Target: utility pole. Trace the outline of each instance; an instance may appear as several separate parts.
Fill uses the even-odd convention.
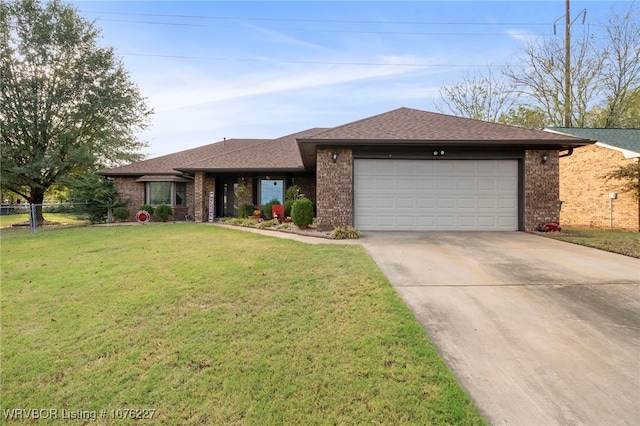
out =
[[[564,102],[564,127],[572,127],[571,123],[572,111],[572,104],[571,97],[572,93],[571,88],[571,65],[570,44],[571,40],[570,31],[571,24],[570,5],[570,0],[566,0],[565,23],[565,67]]]
[[[572,115],[572,102],[571,79],[571,36],[570,29],[572,25],[581,14],[582,16],[582,24],[584,25],[586,18],[586,8],[579,13],[573,21],[571,20],[570,9],[570,0],[565,0],[566,9],[564,17],[565,19],[565,78],[563,91],[564,101],[564,127],[572,127],[571,121]],[[556,23],[562,19],[562,16],[554,22],[553,27],[554,36],[556,34]]]

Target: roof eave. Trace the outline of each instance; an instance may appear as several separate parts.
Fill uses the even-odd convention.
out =
[[[308,171],[301,165],[297,167],[266,168],[197,168],[177,168],[175,169],[182,172],[191,173],[201,172],[210,173],[275,173],[300,172],[304,172]]]
[[[139,177],[145,175],[155,175],[159,176],[164,175],[169,175],[182,176],[183,174],[176,170],[167,171],[159,172],[133,171],[111,172],[108,170],[104,170],[96,173],[96,174],[107,177],[124,177],[128,176],[135,177]]]
[[[640,158],[640,152],[638,152],[623,148],[615,146],[602,142],[596,142],[596,145],[622,153],[625,159]]]
[[[316,151],[318,147],[337,148],[348,146],[386,146],[395,147],[418,146],[427,147],[431,146],[444,147],[519,147],[523,149],[552,150],[566,150],[595,143],[591,140],[571,137],[566,139],[554,139],[550,140],[532,139],[510,140],[480,140],[476,139],[470,140],[466,139],[448,140],[436,139],[430,140],[422,139],[331,139],[303,138],[297,139],[303,161],[306,168],[311,169],[315,167],[316,161]]]

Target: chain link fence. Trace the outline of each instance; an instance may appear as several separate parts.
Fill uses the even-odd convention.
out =
[[[43,204],[4,204],[0,205],[0,216],[3,216],[2,223],[2,228],[18,228],[29,229],[29,233],[37,233],[39,227],[48,223],[37,220],[39,216],[49,214],[56,213],[72,215],[77,217],[79,221],[83,220],[86,216],[92,204],[88,203],[47,203]],[[20,218],[20,220],[13,220],[13,218]]]

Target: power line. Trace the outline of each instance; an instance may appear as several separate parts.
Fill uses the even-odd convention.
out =
[[[314,65],[338,65],[361,66],[378,66],[401,67],[413,67],[417,68],[432,67],[444,68],[451,67],[487,67],[487,64],[434,64],[422,63],[418,64],[414,63],[392,63],[370,62],[348,62],[326,61],[281,60],[271,59],[249,58],[208,57],[199,56],[177,55],[154,54],[136,53],[117,53],[123,56],[150,57],[173,59],[189,59],[219,61],[240,62],[280,63]],[[491,67],[499,67],[503,65],[494,65]]]
[[[449,36],[544,36],[549,34],[521,33],[480,33],[458,32],[422,32],[400,31],[373,31],[351,30],[329,30],[313,29],[291,28],[262,28],[266,30],[279,31],[285,32],[290,31],[324,33],[340,33],[363,34],[407,35],[426,35]],[[105,22],[117,22],[143,24],[157,25],[180,26],[207,27],[211,25],[201,24],[178,23],[146,21],[103,19],[98,20]]]
[[[457,25],[504,26],[524,25],[527,26],[547,26],[548,23],[505,22],[496,23],[480,22],[438,22],[416,21],[386,21],[364,20],[336,20],[322,19],[300,18],[271,18],[249,17],[219,16],[197,15],[164,14],[150,13],[111,12],[100,11],[82,11],[86,13],[113,15],[136,16],[161,17],[167,17],[187,19],[233,20],[242,21],[267,21],[290,22],[338,23],[361,24],[390,24],[413,25]]]

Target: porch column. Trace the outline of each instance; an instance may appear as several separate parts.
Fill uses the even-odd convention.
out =
[[[559,188],[559,152],[555,150],[544,151],[540,150],[527,150],[525,154],[524,199],[524,232],[530,232],[535,231],[539,225],[553,221],[559,221],[560,211]],[[548,156],[547,161],[542,159],[544,154]]]
[[[329,231],[338,226],[353,226],[353,158],[351,149],[317,149],[317,158],[316,196],[317,202],[317,226],[319,231]],[[337,158],[333,158],[333,153],[337,153]]]
[[[195,222],[204,222],[206,218],[205,209],[205,204],[206,200],[204,192],[204,188],[205,172],[196,172],[194,178],[194,218]]]

